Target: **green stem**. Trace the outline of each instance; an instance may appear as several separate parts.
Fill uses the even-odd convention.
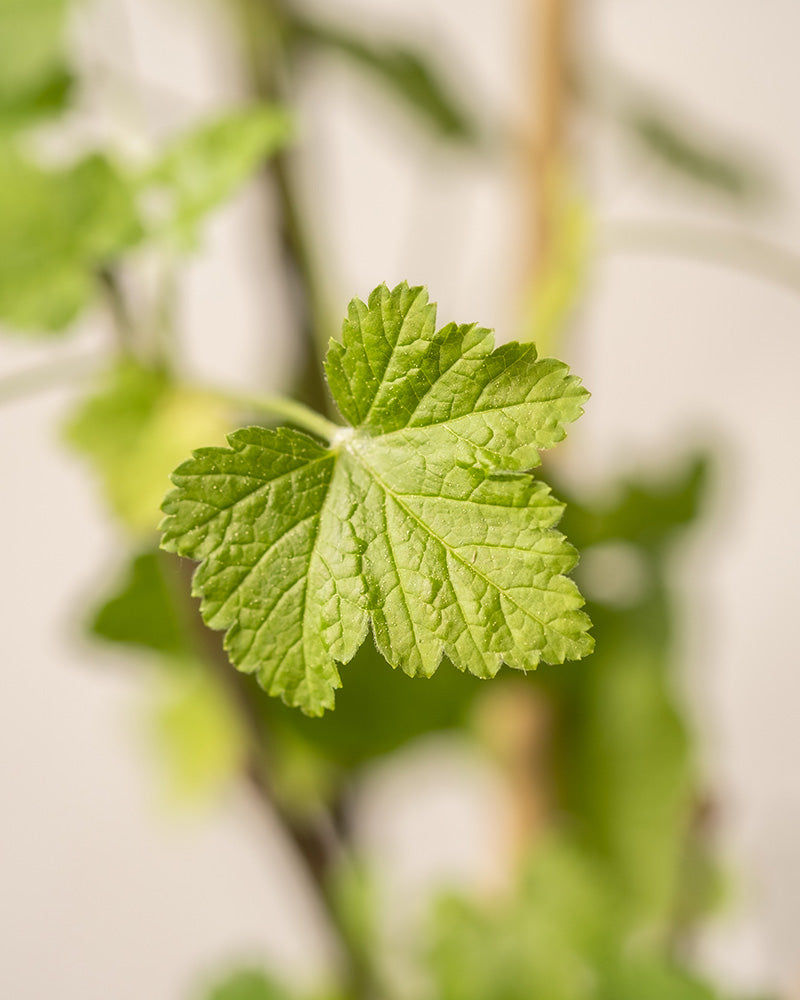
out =
[[[211,386],[199,385],[194,388],[223,402],[228,403],[240,409],[249,410],[285,420],[330,442],[336,433],[341,430],[341,426],[331,421],[302,403],[283,396],[252,394],[235,391],[230,391]]]
[[[607,223],[601,227],[599,242],[601,251],[616,253],[642,253],[672,255],[727,267],[776,284],[796,294],[800,294],[800,256],[777,245],[750,234],[689,223],[652,220]]]

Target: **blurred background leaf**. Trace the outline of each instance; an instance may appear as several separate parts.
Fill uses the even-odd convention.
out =
[[[210,988],[206,995],[206,1000],[289,1000],[292,995],[283,987],[279,985],[259,970],[253,969],[242,969],[232,973],[220,982]]]
[[[461,103],[444,83],[436,69],[424,54],[410,47],[383,41],[375,41],[344,27],[296,16],[291,23],[293,38],[306,49],[340,56],[356,69],[362,71],[382,85],[388,93],[395,97],[420,121],[444,138],[467,144],[474,144],[478,138],[477,126]]]
[[[131,190],[111,162],[100,154],[91,155],[61,170],[40,168],[12,147],[0,145],[0,321],[13,330],[53,333],[64,329],[90,304],[98,289],[98,272],[117,255],[138,241],[141,231]]]
[[[90,462],[111,508],[127,528],[136,533],[154,532],[161,519],[160,506],[165,493],[170,487],[169,475],[181,461],[187,458],[198,442],[222,444],[226,432],[232,429],[232,409],[215,395],[176,383],[164,370],[148,367],[128,358],[101,375],[95,392],[80,403],[65,425],[66,441]]]
[[[198,661],[164,662],[148,712],[147,723],[160,764],[160,775],[169,802],[203,803],[212,799],[241,774],[247,757],[247,748],[239,720],[219,680]]]
[[[754,167],[745,156],[688,124],[683,116],[674,115],[654,105],[642,105],[628,108],[623,115],[622,124],[639,151],[668,176],[720,195],[737,204],[751,204],[763,198],[768,191],[764,175]]]
[[[190,249],[197,244],[199,226],[211,211],[228,200],[237,190],[269,157],[287,146],[293,135],[291,115],[276,104],[249,108],[240,108],[214,120],[205,122],[171,142],[140,179],[141,190],[151,209],[153,234],[174,239],[181,248]]]
[[[192,651],[187,625],[187,616],[180,613],[175,596],[183,582],[177,571],[176,561],[159,550],[149,549],[133,557],[120,583],[95,611],[90,621],[89,631],[95,637],[109,642],[143,647],[151,651],[178,658],[188,656]],[[175,579],[167,578],[171,571]]]
[[[670,478],[656,482],[623,480],[614,500],[592,504],[561,489],[568,506],[561,526],[585,557],[578,571],[594,626],[597,649],[585,667],[570,665],[542,676],[542,683],[554,700],[557,721],[554,765],[563,824],[620,888],[631,923],[664,940],[672,933],[700,789],[688,724],[674,688],[674,615],[669,594],[668,544],[696,520],[701,510],[708,461],[695,459]]]

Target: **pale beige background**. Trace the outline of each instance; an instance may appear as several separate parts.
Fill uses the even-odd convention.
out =
[[[163,810],[136,721],[140,690],[134,671],[104,660],[75,639],[74,611],[117,568],[118,540],[81,468],[58,448],[55,429],[71,393],[56,390],[1,411],[3,691],[0,707],[0,996],[40,1000],[178,1000],[201,975],[241,956],[265,960],[308,983],[330,966],[334,954],[310,901],[294,890],[296,874],[275,830],[263,826],[248,802],[235,794],[211,814],[176,817]],[[702,426],[721,450],[709,531],[681,560],[688,618],[686,692],[702,732],[705,766],[724,803],[724,848],[739,875],[735,909],[708,934],[703,960],[728,981],[752,986],[796,983],[800,977],[800,836],[798,614],[799,552],[800,298],[750,279],[700,264],[615,257],[598,268],[572,355],[594,398],[573,440],[571,460],[591,476],[685,450]],[[514,198],[511,171],[487,159],[467,165],[413,136],[355,76],[336,68],[309,88],[305,130],[316,172],[319,221],[335,251],[328,289],[335,309],[381,280],[426,282],[445,316],[497,326],[500,337],[512,336]],[[783,201],[761,230],[800,252],[800,5],[794,0],[598,0],[586,6],[594,47],[729,134],[747,139],[779,177]],[[105,85],[83,124],[135,150],[237,94],[238,83],[220,19],[205,0],[103,0],[83,13],[75,37]],[[292,363],[283,341],[259,341],[265,317],[281,332],[283,310],[266,249],[251,227],[260,205],[252,191],[215,219],[184,283],[182,322],[196,372],[228,382],[276,385]],[[391,861],[395,888],[420,887],[440,868],[491,876],[494,804],[491,779],[456,748],[439,747],[369,787],[361,806],[365,841]],[[521,0],[339,0],[335,7],[421,33],[450,54],[452,81],[480,107],[510,120],[521,111]],[[614,146],[605,145],[594,163],[592,182],[604,218],[686,214],[686,201],[655,194]],[[0,347],[0,371],[14,371],[37,361],[45,352],[5,340]],[[89,322],[77,341],[90,350],[101,333]],[[452,830],[473,831],[454,851]]]

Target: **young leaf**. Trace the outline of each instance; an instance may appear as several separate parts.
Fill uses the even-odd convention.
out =
[[[182,244],[191,246],[197,240],[197,229],[207,214],[231,196],[267,158],[286,145],[292,134],[291,120],[287,112],[278,106],[262,106],[237,111],[202,125],[175,140],[145,175],[141,182],[143,192],[159,195],[164,203],[159,206],[161,218],[153,223],[156,230],[173,236]]]
[[[66,435],[68,442],[92,463],[103,487],[109,506],[130,530],[140,533],[152,531],[158,526],[160,505],[170,470],[198,437],[220,441],[231,424],[228,407],[207,393],[174,383],[166,373],[127,359],[105,373],[95,394],[82,402],[67,424]]]
[[[378,649],[390,664],[412,675],[431,676],[445,653],[458,668],[491,678],[503,662],[522,670],[587,654],[592,645],[579,591],[564,574],[576,564],[576,552],[554,528],[564,509],[527,470],[539,463],[539,452],[564,438],[565,424],[579,417],[587,394],[562,362],[538,359],[532,345],[509,344],[494,351],[490,330],[452,323],[436,332],[435,311],[424,290],[402,284],[392,291],[381,285],[366,303],[352,301],[340,344],[332,341],[325,366],[334,398],[351,426],[338,431],[329,448],[293,429],[245,428],[229,436],[229,448],[202,448],[172,475],[177,488],[164,502],[163,547],[202,562],[193,581],[209,626],[227,629],[226,647],[235,666],[257,675],[264,689],[313,715],[333,706],[333,692],[340,683],[335,661],[347,663],[364,640],[370,621]]]

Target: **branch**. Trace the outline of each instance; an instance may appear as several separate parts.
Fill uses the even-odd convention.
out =
[[[761,238],[746,233],[690,223],[649,220],[610,222],[601,227],[599,235],[599,251],[609,253],[645,253],[680,257],[729,268],[778,285],[795,294],[800,294],[800,255]]]
[[[97,367],[97,356],[84,355],[56,360],[0,378],[0,405],[14,401],[91,375]]]

